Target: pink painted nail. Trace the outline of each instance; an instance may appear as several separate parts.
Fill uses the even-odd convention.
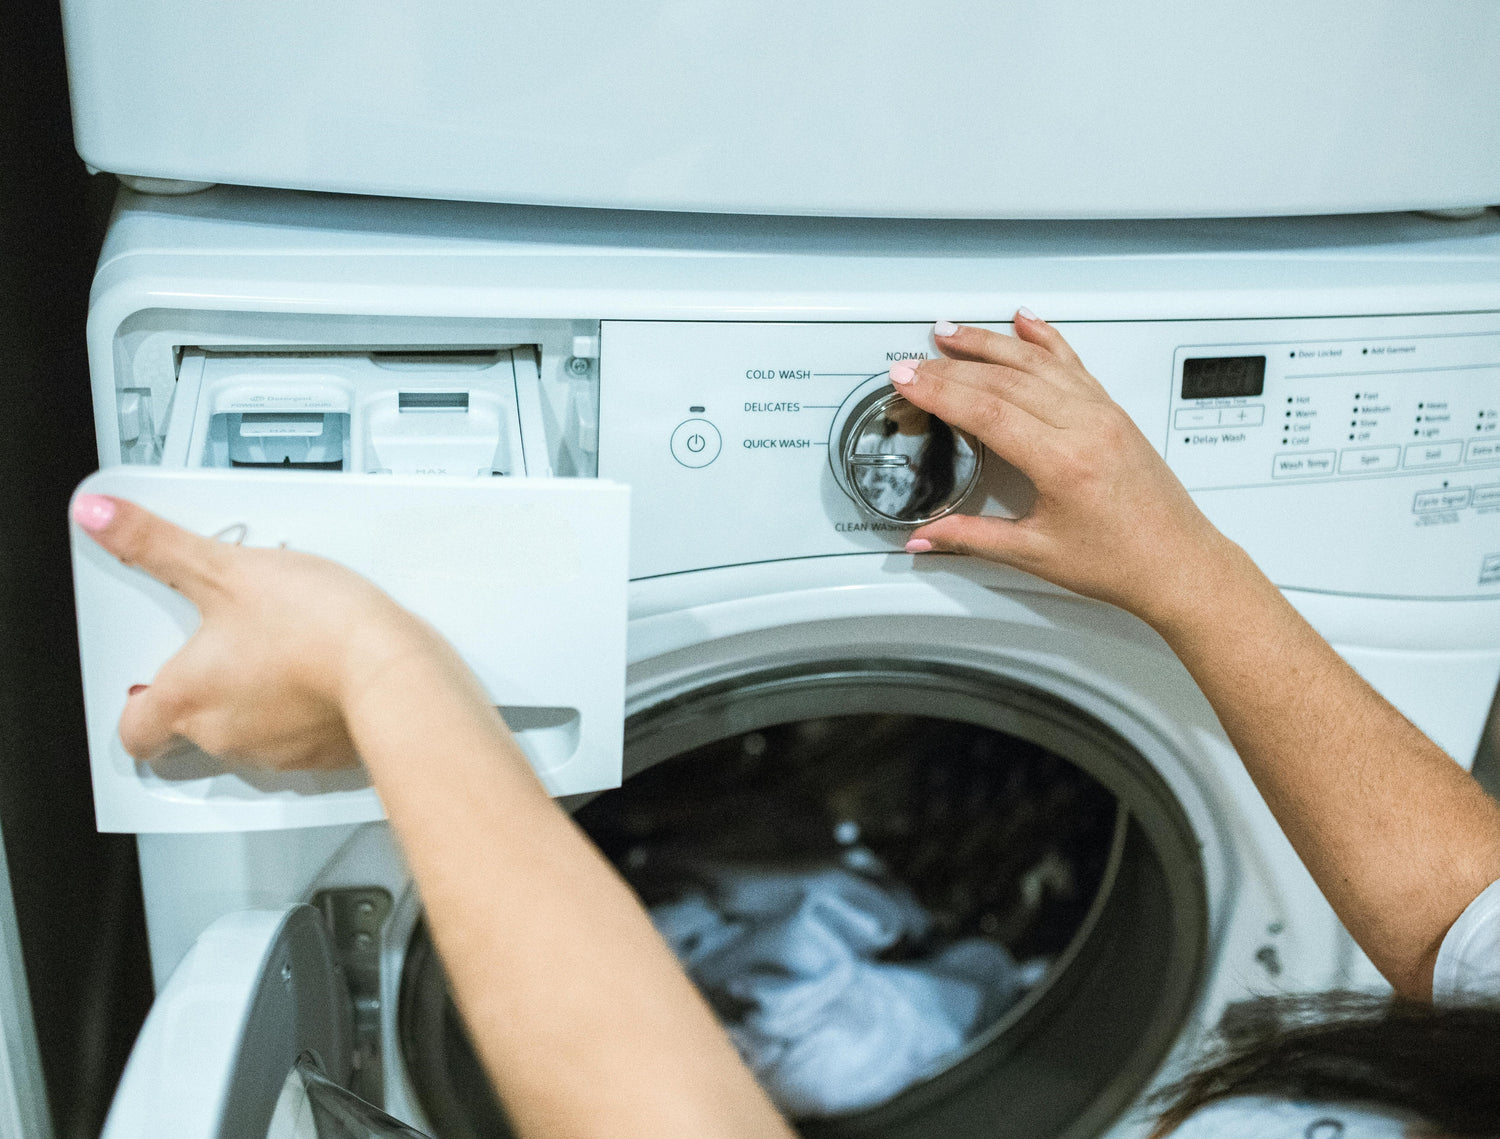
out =
[[[129,686],[128,695],[132,696],[137,695],[147,690],[149,686],[145,684],[137,684]]]
[[[946,320],[940,320],[934,323],[934,334],[938,337],[951,337],[958,331],[959,327],[957,324]]]
[[[114,517],[116,510],[114,501],[108,497],[91,494],[83,494],[75,497],[71,510],[72,519],[82,528],[90,532],[97,532],[107,527]]]
[[[1027,307],[1022,306],[1017,309],[1017,315],[1029,320],[1043,323],[1039,317]]]
[[[916,376],[916,369],[912,364],[905,362],[899,362],[892,365],[889,370],[889,377],[892,383],[903,385],[912,383]]]
[[[906,543],[905,548],[906,552],[914,554],[928,552],[933,549],[933,544],[929,540],[918,538],[913,538]]]

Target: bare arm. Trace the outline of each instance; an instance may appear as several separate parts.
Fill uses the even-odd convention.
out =
[[[454,676],[424,660],[401,666],[349,701],[354,740],[381,793],[421,890],[425,909],[458,1002],[489,1073],[521,1134],[531,1139],[598,1137],[788,1139],[791,1135],[623,881],[540,786],[513,740],[467,675]]]
[[[1204,690],[1261,793],[1343,923],[1394,987],[1405,995],[1430,999],[1435,961],[1445,933],[1470,901],[1500,875],[1500,810],[1468,774],[1361,679],[1260,574],[1229,559],[1211,612],[1177,608],[1153,616],[1153,622]]]
[[[938,337],[946,359],[892,368],[892,379],[911,402],[977,434],[990,448],[1025,472],[1039,489],[1036,504],[1023,520],[951,516],[917,530],[910,548],[962,552],[1001,561],[1135,613],[1158,630],[1198,683],[1278,821],[1345,925],[1393,986],[1405,995],[1430,999],[1434,961],[1446,931],[1471,900],[1500,874],[1500,809],[1465,772],[1366,684],[1294,610],[1242,551],[1213,528],[1151,445],[1084,367],[1055,328],[1022,312],[1015,319],[1016,337],[966,327]]]
[[[487,1071],[525,1139],[790,1139],[792,1133],[767,1100],[629,889],[545,792],[477,681],[441,637],[358,576],[330,562],[294,552],[230,547],[183,531],[127,502],[88,496],[74,503],[74,518],[112,553],[178,589],[198,606],[203,620],[197,633],[148,686],[132,691],[120,728],[123,743],[136,758],[151,759],[186,738],[225,760],[274,768],[332,768],[364,760],[410,863],[454,992]]]

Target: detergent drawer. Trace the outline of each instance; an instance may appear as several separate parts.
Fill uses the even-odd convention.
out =
[[[111,468],[86,478],[79,491],[131,499],[184,527],[208,535],[231,533],[250,546],[285,546],[331,558],[361,573],[442,632],[476,672],[552,794],[571,794],[616,786],[621,776],[627,577],[628,487],[590,479],[517,479],[226,469],[165,469],[128,466]],[[192,604],[139,570],[122,566],[81,531],[74,531],[73,558],[87,727],[98,827],[109,832],[239,831],[379,820],[384,812],[363,771],[273,774],[227,770],[202,752],[177,755],[157,766],[139,764],[126,753],[116,730],[131,684],[146,683],[195,630],[198,618]]]

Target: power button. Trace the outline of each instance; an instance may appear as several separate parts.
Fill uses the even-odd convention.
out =
[[[672,433],[670,447],[673,456],[681,464],[690,468],[700,468],[711,464],[719,455],[722,443],[721,436],[717,428],[705,419],[694,418],[679,424]]]

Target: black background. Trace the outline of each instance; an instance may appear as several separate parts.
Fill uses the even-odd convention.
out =
[[[115,188],[112,177],[89,175],[73,149],[57,0],[7,0],[0,8],[0,526],[0,816],[49,1095],[60,1139],[95,1137],[123,1061],[151,997],[133,841],[127,836],[100,836],[94,832],[82,718],[65,517],[72,486],[96,467],[85,345],[85,323],[90,279]]]

